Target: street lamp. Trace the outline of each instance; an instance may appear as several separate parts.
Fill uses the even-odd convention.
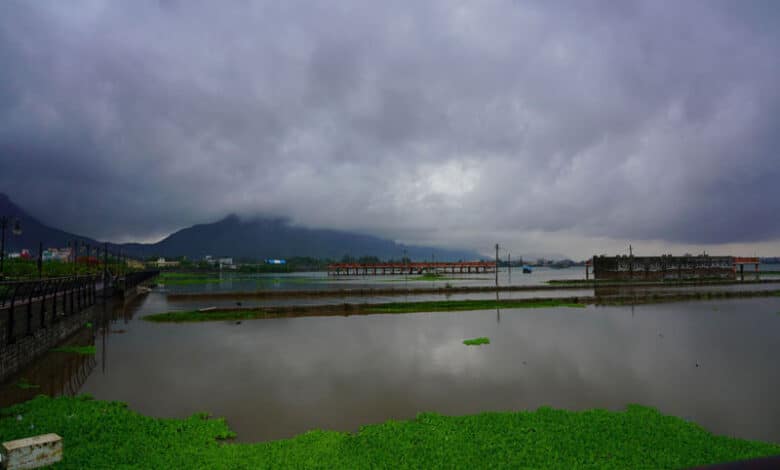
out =
[[[0,277],[3,273],[5,254],[5,232],[10,218],[6,216],[2,216],[0,219],[0,233],[1,231],[0,240]],[[13,235],[18,236],[22,234],[22,231],[20,221],[18,218],[14,218],[12,227],[12,231]]]

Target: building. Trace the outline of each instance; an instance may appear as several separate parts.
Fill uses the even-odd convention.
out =
[[[70,261],[72,252],[70,248],[64,248],[60,249],[56,248],[49,248],[46,250],[44,250],[42,255],[43,261],[59,261],[66,262]]]
[[[163,257],[159,257],[156,263],[156,267],[161,268],[174,267],[178,267],[180,263],[179,261],[168,261]]]
[[[594,256],[586,266],[586,280],[589,276],[591,267],[594,279],[629,280],[666,280],[689,279],[736,279],[737,271],[744,277],[744,265],[754,265],[756,275],[759,271],[759,258],[744,258],[729,256],[710,256],[705,254],[696,256],[687,255],[683,256],[664,255],[660,256]]]

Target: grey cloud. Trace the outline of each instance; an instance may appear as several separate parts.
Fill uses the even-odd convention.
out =
[[[575,240],[656,240],[680,245],[769,242],[780,238],[777,153],[780,122],[778,9],[775,2],[551,2],[491,0],[477,4],[434,0],[390,2],[251,2],[226,5],[209,2],[84,2],[76,6],[53,2],[4,2],[0,23],[0,189],[51,224],[97,237],[148,240],[185,225],[216,219],[228,213],[286,215],[301,224],[359,230],[402,240],[485,249],[497,238],[530,241],[528,233],[548,233],[564,247]]]

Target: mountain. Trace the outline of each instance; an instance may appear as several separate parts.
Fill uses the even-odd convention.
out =
[[[151,244],[130,243],[122,244],[109,244],[109,249],[115,251],[121,248],[124,253],[138,257],[162,256],[167,257],[185,256],[191,259],[199,259],[206,255],[256,259],[275,258],[287,258],[298,256],[339,259],[346,255],[355,257],[374,256],[384,259],[402,257],[405,249],[408,257],[415,260],[430,259],[432,255],[438,260],[472,260],[481,258],[477,252],[412,246],[405,247],[392,241],[373,236],[341,231],[298,227],[282,219],[259,218],[243,220],[233,214],[215,223],[201,224],[177,231],[159,242]],[[44,247],[65,247],[68,241],[75,239],[94,246],[101,243],[93,239],[68,233],[45,225],[14,204],[6,195],[0,193],[0,214],[19,218],[23,231],[22,236],[13,236],[9,227],[6,233],[7,251],[18,251],[23,248],[37,251],[38,243],[43,242]]]
[[[141,250],[145,253],[169,257],[186,256],[190,258],[201,258],[205,255],[260,259],[271,258],[287,258],[299,256],[340,259],[346,254],[354,257],[375,256],[381,259],[401,258],[406,247],[407,256],[413,259],[430,259],[432,255],[438,260],[480,259],[480,255],[475,252],[413,246],[404,247],[392,241],[373,236],[341,231],[321,229],[312,229],[294,226],[282,219],[259,218],[243,220],[233,214],[215,223],[197,225],[177,231],[158,243],[125,245],[128,251]]]
[[[51,247],[65,248],[69,241],[75,240],[95,246],[102,244],[91,238],[72,234],[58,229],[52,228],[42,223],[12,202],[7,195],[0,193],[0,216],[5,216],[9,218],[5,236],[5,252],[17,252],[23,249],[28,249],[37,254],[39,242],[43,244],[44,249]],[[17,236],[12,233],[13,220],[19,218],[22,234]],[[113,244],[111,249],[115,249],[118,245]]]

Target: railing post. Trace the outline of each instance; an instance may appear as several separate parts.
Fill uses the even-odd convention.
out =
[[[69,283],[69,291],[70,295],[69,302],[70,304],[69,315],[72,315],[74,311],[74,298],[75,282],[76,281],[71,279]]]
[[[7,325],[7,335],[6,344],[11,344],[14,342],[15,334],[14,336],[15,320],[14,307],[16,296],[18,284],[14,284],[12,288],[11,287],[12,293],[8,313],[9,316]]]
[[[59,287],[61,281],[58,280],[53,281],[54,289],[52,300],[52,322],[58,321],[57,310],[57,306]]]
[[[42,283],[42,296],[40,302],[40,328],[43,329],[45,328],[46,302],[46,296],[48,288],[48,281],[38,281]]]
[[[26,335],[32,335],[32,311],[33,297],[36,291],[37,286],[32,282],[29,291],[28,301],[27,305],[26,326]]]

